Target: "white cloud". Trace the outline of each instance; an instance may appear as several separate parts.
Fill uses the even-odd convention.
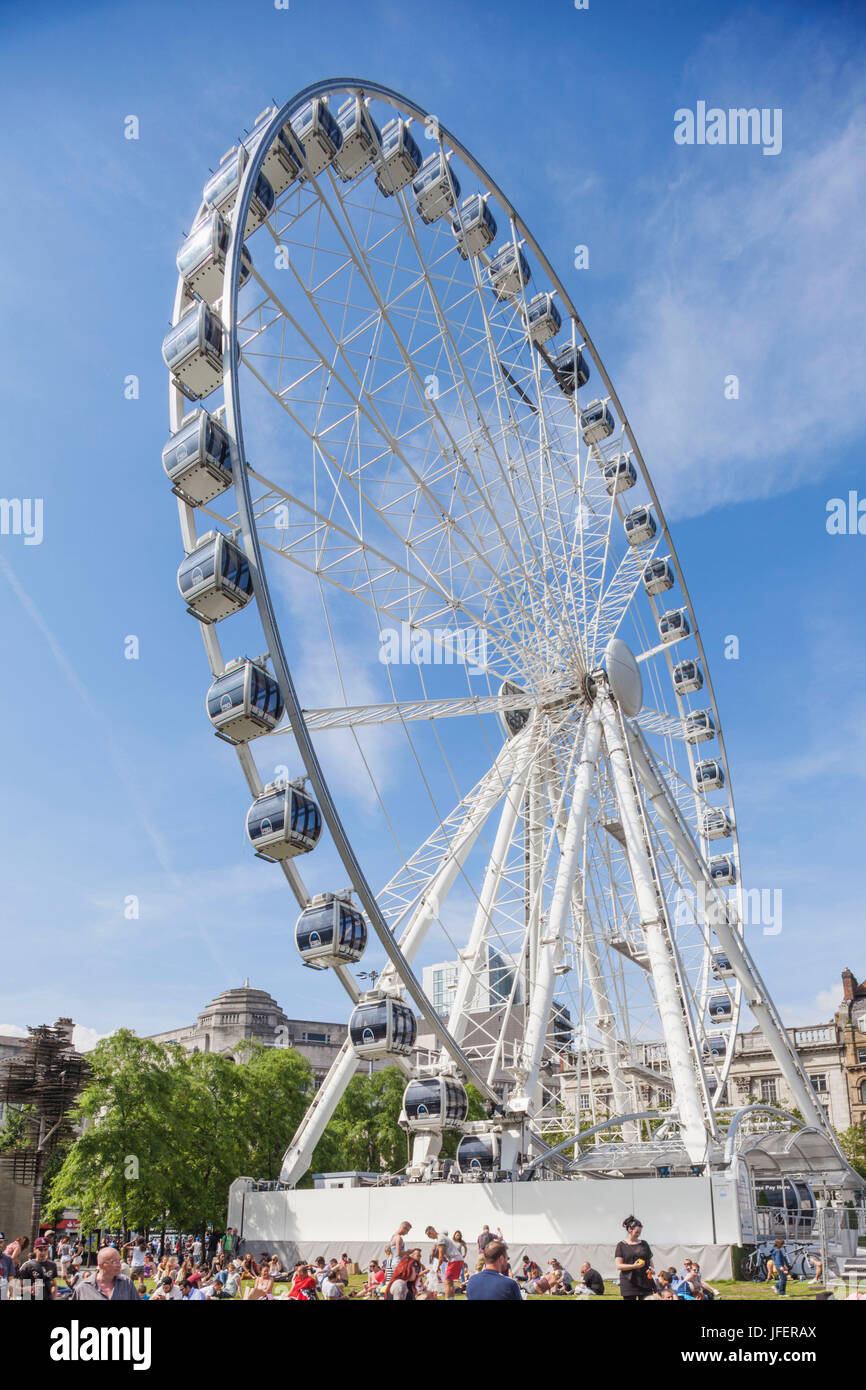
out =
[[[102,1033],[97,1030],[85,1025],[75,1024],[72,1037],[73,1045],[79,1052],[88,1052],[93,1049],[98,1042],[110,1034]],[[0,1035],[25,1038],[29,1035],[27,1028],[14,1024],[0,1024]]]
[[[866,110],[861,109],[811,153],[785,149],[786,168],[775,178],[762,159],[737,185],[701,186],[692,172],[671,188],[654,213],[657,254],[633,310],[636,338],[623,372],[623,397],[652,472],[673,514],[698,514],[721,502],[773,495],[821,474],[824,453],[852,438],[864,425],[862,303],[866,294],[866,274],[856,231],[866,217],[866,167],[859,155],[866,141]],[[739,400],[725,399],[724,379],[733,374],[739,379]]]
[[[91,1051],[99,1041],[111,1035],[107,1033],[101,1033],[97,1030],[86,1025],[76,1024],[73,1030],[73,1045],[80,1052],[85,1053]]]

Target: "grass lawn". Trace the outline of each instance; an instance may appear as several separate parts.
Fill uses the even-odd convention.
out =
[[[727,1280],[712,1281],[712,1286],[718,1290],[724,1300],[742,1301],[767,1300],[779,1303],[797,1301],[814,1301],[817,1286],[810,1286],[804,1281],[789,1280],[785,1299],[780,1299],[776,1293],[774,1284]],[[606,1280],[602,1301],[621,1301],[617,1285]],[[562,1303],[569,1301],[566,1297],[556,1297],[540,1294],[530,1296],[528,1301],[542,1301]],[[359,1293],[366,1281],[363,1275],[350,1277],[349,1288]],[[572,1302],[593,1303],[595,1299],[572,1299]],[[154,1280],[147,1280],[148,1293],[153,1291]],[[252,1285],[253,1280],[244,1280],[243,1290]],[[286,1286],[276,1285],[278,1289]]]

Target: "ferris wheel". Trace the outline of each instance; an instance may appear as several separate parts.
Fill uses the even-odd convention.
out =
[[[558,1163],[562,1171],[694,1171],[709,1162],[724,1138],[727,1077],[741,1001],[752,1007],[805,1119],[827,1132],[827,1123],[745,945],[737,827],[722,729],[696,615],[651,478],[609,377],[566,290],[513,205],[464,146],[418,105],[378,84],[339,78],[265,110],[206,183],[194,226],[180,248],[172,327],[162,348],[171,375],[170,436],[162,460],[177,497],[183,548],[178,589],[201,629],[211,673],[206,710],[218,736],[234,746],[252,798],[245,826],[253,852],[282,870],[299,909],[294,940],[306,965],[334,971],[352,1003],[346,1041],[286,1154],[281,1181],[296,1184],[360,1058],[390,1058],[407,1073],[402,1123],[415,1135],[410,1175],[434,1176],[443,1129],[462,1130],[457,1163],[464,1175],[511,1175]],[[347,885],[316,881],[316,848],[330,835]],[[365,992],[354,972],[370,940],[385,957]],[[467,1120],[468,1081],[486,1102],[486,1119]]]

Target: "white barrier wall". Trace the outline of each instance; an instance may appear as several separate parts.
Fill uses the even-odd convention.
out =
[[[346,1252],[364,1266],[371,1257],[381,1257],[383,1246],[404,1219],[412,1223],[411,1239],[420,1245],[426,1259],[430,1244],[423,1234],[427,1225],[452,1233],[460,1229],[473,1259],[476,1238],[484,1223],[503,1232],[514,1265],[527,1252],[540,1262],[555,1256],[573,1273],[586,1258],[608,1279],[615,1274],[613,1249],[624,1233],[621,1222],[632,1212],[644,1222],[644,1236],[653,1248],[656,1268],[681,1264],[686,1255],[698,1260],[707,1279],[731,1277],[730,1246],[739,1241],[736,1184],[717,1176],[662,1179],[509,1183],[418,1184],[395,1187],[240,1193],[233,1189],[228,1226],[238,1226],[246,1250],[277,1252],[285,1262]]]

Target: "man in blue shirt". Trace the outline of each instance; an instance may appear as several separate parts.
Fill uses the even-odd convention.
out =
[[[779,1296],[786,1296],[786,1286],[790,1271],[790,1261],[782,1237],[777,1237],[774,1241],[774,1247],[770,1255],[775,1267],[778,1277],[776,1289]]]
[[[507,1275],[508,1263],[507,1247],[503,1241],[493,1240],[488,1243],[484,1250],[485,1267],[482,1271],[474,1275],[468,1280],[466,1295],[468,1301],[522,1301],[521,1291],[516,1281]]]

